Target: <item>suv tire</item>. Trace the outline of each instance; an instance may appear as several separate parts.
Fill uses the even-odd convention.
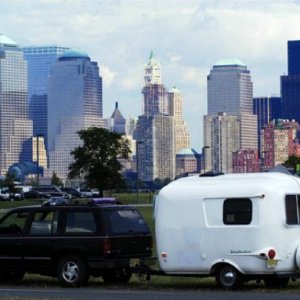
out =
[[[58,262],[57,273],[57,277],[60,283],[68,287],[79,287],[86,284],[88,280],[89,276],[86,264],[85,263],[82,258],[79,257],[74,255],[69,255],[64,257]]]
[[[109,269],[104,271],[102,275],[102,278],[104,282],[108,284],[119,283],[128,283],[131,278],[132,274],[132,271],[127,267],[125,268],[117,269]]]

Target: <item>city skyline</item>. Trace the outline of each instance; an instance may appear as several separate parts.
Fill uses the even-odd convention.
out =
[[[187,122],[191,137],[191,147],[200,150],[203,139],[203,115],[207,114],[206,103],[206,78],[210,69],[220,58],[237,58],[242,60],[251,72],[254,88],[254,97],[268,96],[280,93],[280,75],[287,74],[287,41],[300,39],[300,33],[297,26],[300,9],[300,2],[291,0],[245,1],[187,1],[183,4],[179,1],[67,1],[32,1],[2,0],[0,4],[0,31],[14,40],[21,46],[31,46],[55,45],[79,48],[89,53],[92,60],[98,62],[103,79],[104,91],[103,90],[104,117],[109,117],[116,101],[118,101],[120,110],[125,118],[129,115],[137,117],[141,112],[143,77],[143,67],[152,49],[163,70],[163,80],[168,90],[175,86],[182,91],[184,100],[184,116]]]

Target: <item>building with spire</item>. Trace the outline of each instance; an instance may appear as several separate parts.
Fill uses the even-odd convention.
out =
[[[173,179],[175,176],[175,151],[174,136],[175,130],[174,117],[169,115],[168,102],[168,91],[162,83],[160,65],[154,57],[153,52],[151,52],[148,63],[145,66],[145,75],[144,73],[145,84],[142,90],[144,98],[144,102],[143,114],[138,119],[135,132],[137,161],[136,166],[138,179],[149,183],[153,182],[156,178],[163,179],[168,178]]]
[[[126,124],[126,120],[121,113],[118,107],[118,102],[115,103],[115,108],[111,116],[108,120],[108,126],[109,130],[116,132],[120,134],[125,134]]]
[[[66,179],[68,174],[68,168],[73,159],[70,153],[81,143],[77,131],[93,126],[106,126],[106,122],[102,117],[102,79],[99,74],[99,68],[97,63],[92,61],[87,53],[76,49],[70,49],[61,56],[59,58],[53,66],[49,79],[48,100],[48,138],[49,166],[50,172],[55,172],[61,179]]]
[[[27,79],[27,64],[24,59],[23,52],[16,42],[12,40],[8,37],[0,33],[0,119],[0,175],[5,175],[11,165],[20,162],[32,160],[32,146],[31,142],[32,132],[32,123],[28,117],[28,105],[27,96],[28,92]]]
[[[144,68],[145,73],[144,76],[144,86],[142,91],[144,98],[143,112],[145,115],[168,114],[168,91],[162,83],[161,76],[161,66],[154,57],[153,51],[151,51],[148,62]]]

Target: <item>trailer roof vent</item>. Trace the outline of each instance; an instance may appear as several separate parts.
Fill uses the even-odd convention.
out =
[[[212,171],[207,171],[209,172],[206,172],[202,174],[199,175],[199,177],[211,177],[223,175],[225,174],[222,172],[220,172],[216,173]]]

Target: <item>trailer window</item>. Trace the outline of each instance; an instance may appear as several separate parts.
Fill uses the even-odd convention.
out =
[[[286,223],[289,225],[295,225],[300,224],[300,195],[286,195],[285,199],[286,209]]]
[[[234,198],[230,199],[226,199],[224,202],[223,209],[223,220],[224,224],[229,225],[241,225],[250,224],[252,219],[252,201],[248,198]]]

